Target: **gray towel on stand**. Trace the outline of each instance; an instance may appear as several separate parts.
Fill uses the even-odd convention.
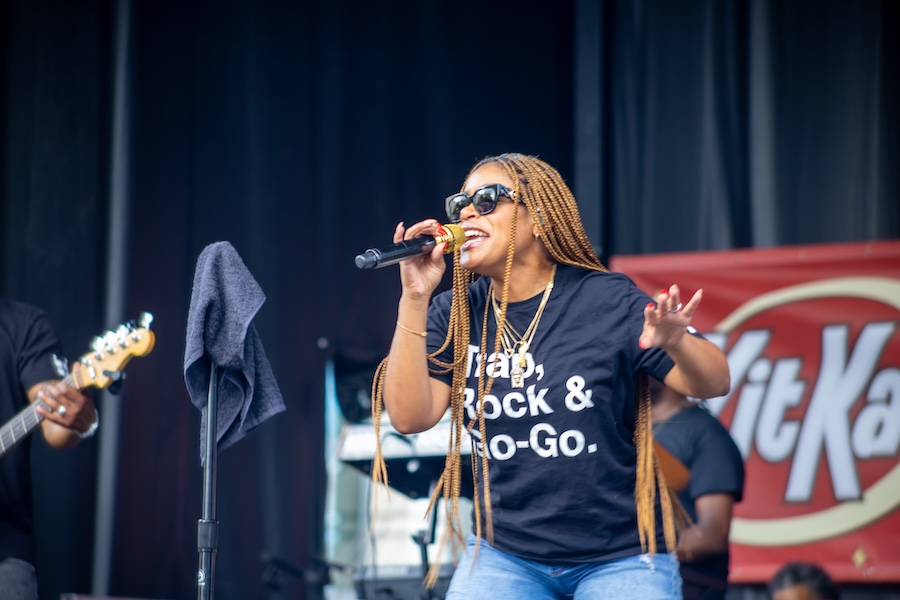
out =
[[[216,242],[206,247],[199,256],[195,272],[187,322],[184,367],[185,382],[193,404],[201,411],[200,458],[203,465],[211,365],[215,364],[218,372],[216,437],[220,451],[237,442],[268,418],[286,409],[282,396],[252,320],[267,298],[230,242]]]

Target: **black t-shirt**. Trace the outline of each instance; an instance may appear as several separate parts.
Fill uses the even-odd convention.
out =
[[[640,553],[634,495],[636,452],[634,441],[635,414],[634,375],[643,369],[661,381],[675,363],[662,349],[641,350],[637,344],[643,325],[643,309],[651,299],[622,274],[591,271],[559,264],[552,292],[529,349],[523,389],[510,387],[509,359],[502,355],[500,368],[487,370],[494,379],[485,407],[495,547],[519,557],[557,564],[574,564],[618,558]],[[465,405],[467,421],[474,416],[480,340],[490,280],[480,278],[469,287],[470,319],[469,363]],[[435,296],[428,314],[428,348],[432,353],[444,343],[449,320],[450,292]],[[508,305],[509,320],[515,329],[525,333],[540,303],[542,293],[533,298]],[[496,322],[492,313],[488,316],[488,353],[493,351]],[[452,347],[439,358],[452,360]],[[451,375],[436,376],[449,385]],[[472,432],[476,443],[480,436],[476,427]]]
[[[52,363],[52,354],[62,354],[58,339],[46,314],[35,307],[0,297],[0,424],[5,424],[27,405],[27,390],[35,384],[58,378]],[[34,564],[32,485],[30,466],[30,444],[25,440],[0,459],[0,560],[14,556]]]
[[[678,494],[680,501],[688,512],[692,520],[696,521],[695,500],[703,495],[721,493],[733,495],[735,503],[742,501],[744,484],[744,465],[739,449],[726,428],[704,408],[698,405],[683,408],[666,420],[654,424],[654,438],[690,470],[690,478],[687,488]],[[723,554],[706,557],[681,565],[681,573],[686,586],[697,588],[710,587],[724,590],[727,585],[729,554],[727,550]]]

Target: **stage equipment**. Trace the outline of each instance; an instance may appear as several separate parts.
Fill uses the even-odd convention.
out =
[[[424,575],[421,566],[405,565],[384,565],[376,567],[369,566],[361,567],[357,570],[354,576],[354,586],[359,600],[421,600],[425,598],[439,600],[445,597],[454,568],[450,563],[441,566],[438,580],[433,590],[425,590],[423,585]]]
[[[371,391],[373,378],[380,359],[374,360],[359,360],[337,353],[334,358],[333,365],[335,393],[343,417],[350,423],[359,423],[371,418]]]
[[[443,472],[450,439],[451,421],[445,418],[432,428],[421,433],[405,435],[398,432],[391,426],[385,414],[381,428],[381,449],[388,471],[388,480],[390,487],[413,499],[429,498]],[[355,585],[359,598],[369,600],[441,600],[444,596],[454,567],[449,564],[441,565],[438,582],[432,590],[424,588],[424,579],[430,567],[427,548],[434,541],[438,506],[430,514],[429,527],[416,532],[412,537],[420,550],[421,563],[417,565],[384,565],[359,567],[355,576]],[[338,449],[338,459],[370,477],[376,448],[376,435],[372,423],[347,424],[342,431]],[[461,471],[464,475],[460,496],[472,499],[474,488],[470,477],[464,476],[471,472],[472,445],[470,436],[463,430],[461,448]]]
[[[428,497],[443,471],[449,444],[451,422],[446,418],[432,428],[417,434],[404,435],[396,431],[384,417],[381,428],[381,439],[382,453],[387,466],[390,486],[413,499]],[[374,427],[371,423],[347,424],[342,430],[338,448],[338,459],[366,474],[371,476],[372,460],[375,456],[376,440]],[[464,430],[461,447],[462,474],[471,473],[471,463],[472,447],[469,435]],[[472,499],[474,489],[470,477],[463,477],[461,496]]]

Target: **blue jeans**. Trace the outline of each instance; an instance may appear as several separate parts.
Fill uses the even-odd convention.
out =
[[[681,583],[677,559],[672,554],[637,555],[599,563],[559,566],[521,559],[494,549],[483,539],[473,568],[471,568],[476,537],[472,536],[467,541],[467,549],[453,575],[445,600],[479,599],[502,600],[620,600],[624,599],[647,600],[681,600]]]
[[[38,600],[37,586],[34,567],[26,561],[15,558],[8,558],[0,561],[0,596],[5,600]]]

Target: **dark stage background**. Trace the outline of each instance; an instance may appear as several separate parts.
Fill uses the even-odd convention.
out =
[[[219,457],[217,509],[220,522],[216,595],[224,599],[321,597],[319,585],[287,577],[281,592],[267,594],[260,583],[262,552],[310,569],[321,555],[325,488],[323,437],[324,365],[329,358],[365,365],[386,353],[399,293],[396,269],[360,273],[352,258],[366,247],[388,243],[395,223],[440,215],[442,198],[459,187],[469,166],[484,155],[507,151],[538,154],[561,170],[572,186],[601,256],[900,238],[897,4],[889,0],[632,0],[532,2],[489,0],[422,1],[202,0],[7,0],[0,4],[1,80],[0,293],[40,305],[51,314],[72,358],[85,352],[91,336],[145,310],[155,313],[156,349],[129,364],[124,395],[105,402],[99,437],[68,453],[53,452],[34,439],[41,599],[100,588],[112,595],[176,599],[196,597],[197,521],[200,515],[199,414],[189,401],[182,377],[185,326],[196,259],[206,244],[227,239],[237,249],[269,299],[254,320],[289,408]],[[103,443],[113,450],[112,478],[98,485]],[[110,538],[109,560],[97,565],[98,527]]]

